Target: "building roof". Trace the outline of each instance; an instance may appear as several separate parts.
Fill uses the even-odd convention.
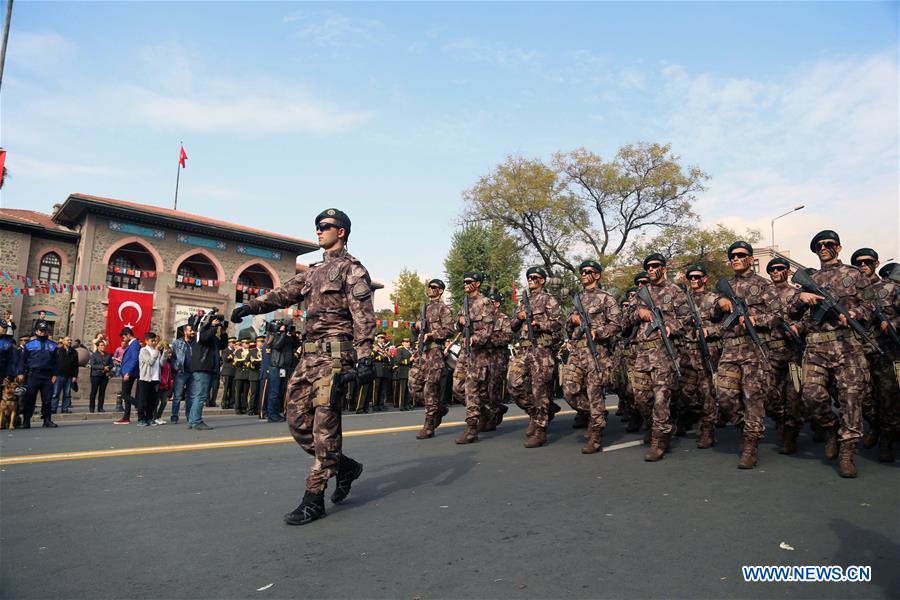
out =
[[[166,226],[183,231],[192,231],[246,242],[251,241],[263,245],[303,254],[317,250],[318,244],[310,241],[181,211],[117,199],[74,193],[57,209],[52,218],[57,223],[65,225],[73,225],[80,222],[83,214],[87,212]]]
[[[18,229],[29,230],[34,233],[34,232],[74,239],[79,237],[78,233],[53,221],[50,215],[36,211],[21,209],[0,208],[0,223]]]

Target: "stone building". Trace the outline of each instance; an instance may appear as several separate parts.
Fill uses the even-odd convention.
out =
[[[60,205],[55,206],[52,218],[32,211],[0,209],[2,236],[1,269],[42,279],[41,273],[60,283],[113,286],[154,292],[153,328],[166,338],[173,338],[176,326],[185,322],[190,314],[215,307],[226,315],[238,304],[280,285],[296,273],[297,256],[318,250],[317,243],[171,209],[82,194],[72,194]],[[97,332],[106,331],[106,292],[102,290],[12,298],[13,318],[29,327],[39,308],[52,309],[56,332],[89,341]],[[8,299],[5,295],[0,302],[4,307]]]

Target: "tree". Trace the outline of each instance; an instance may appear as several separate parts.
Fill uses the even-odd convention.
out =
[[[464,219],[470,222],[483,222],[488,221],[501,224],[514,235],[521,249],[527,248],[538,256],[541,264],[550,272],[559,267],[574,271],[576,267],[572,264],[569,252],[573,231],[569,223],[580,218],[587,219],[587,213],[578,207],[573,197],[564,193],[564,185],[556,172],[538,159],[528,159],[511,156],[491,173],[480,178],[476,185],[463,193],[468,209]]]
[[[589,246],[598,257],[618,256],[627,249],[630,241],[643,232],[686,225],[695,222],[696,216],[691,209],[696,193],[704,190],[703,183],[709,176],[697,167],[682,168],[679,157],[672,154],[670,145],[640,143],[623,146],[612,161],[604,162],[601,157],[583,148],[566,153],[557,153],[553,159],[553,164],[561,179],[565,181],[569,192],[577,198],[584,209],[595,214],[593,222],[572,223],[580,235],[581,241]]]
[[[486,278],[481,289],[486,293],[500,292],[505,298],[503,306],[507,308],[511,306],[510,299],[513,281],[517,279],[522,269],[522,258],[520,248],[515,239],[509,235],[501,223],[495,221],[484,223],[471,223],[463,226],[454,233],[450,249],[444,263],[446,282],[455,310],[459,306],[464,295],[462,280],[464,273],[475,271],[484,273]]]
[[[403,268],[394,283],[394,289],[389,297],[394,304],[399,306],[399,315],[391,318],[410,321],[414,321],[418,318],[422,304],[428,302],[428,291],[427,282],[420,278],[416,272]]]

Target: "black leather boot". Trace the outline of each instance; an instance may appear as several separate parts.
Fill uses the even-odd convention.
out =
[[[292,525],[304,525],[321,518],[327,517],[324,504],[324,492],[316,494],[308,491],[306,491],[300,505],[290,513],[286,514],[284,518],[285,523]]]
[[[353,481],[360,477],[363,471],[363,465],[360,463],[341,454],[341,457],[336,478],[336,488],[331,497],[332,503],[338,503],[342,501],[349,495]]]

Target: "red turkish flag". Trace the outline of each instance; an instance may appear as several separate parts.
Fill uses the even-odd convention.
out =
[[[180,153],[179,162],[181,168],[186,168],[186,161],[188,157],[182,145],[180,149]]]
[[[516,282],[517,281],[513,280],[512,285],[512,302],[515,304],[517,301],[517,291]]]
[[[398,316],[400,311],[399,310],[399,303],[395,303],[394,306],[394,312],[395,316]]]
[[[144,336],[150,329],[152,317],[154,293],[112,287],[108,287],[108,308],[106,330],[107,338],[113,342],[107,345],[107,352],[113,353],[118,345],[115,341],[120,339],[120,333],[123,327],[130,327],[133,331],[136,338],[142,340]]]

